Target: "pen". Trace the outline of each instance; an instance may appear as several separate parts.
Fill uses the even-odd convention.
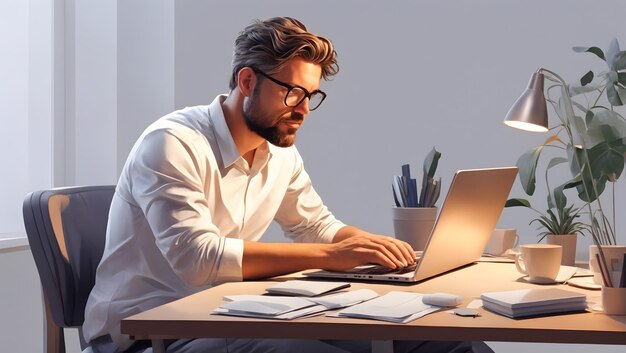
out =
[[[608,272],[608,270],[600,259],[600,255],[596,254],[595,256],[598,263],[599,269],[600,267],[601,276],[603,280],[605,287],[613,287],[610,276]]]
[[[621,277],[619,283],[619,287],[622,288],[626,288],[626,253],[624,253],[624,257],[622,259],[622,272]]]

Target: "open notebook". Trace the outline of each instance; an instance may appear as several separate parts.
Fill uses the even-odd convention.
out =
[[[399,270],[392,270],[378,266],[361,266],[345,272],[317,270],[303,273],[307,276],[316,277],[385,281],[417,282],[474,262],[480,258],[502,211],[517,173],[517,167],[463,170],[456,172],[436,223],[424,251],[415,266]]]

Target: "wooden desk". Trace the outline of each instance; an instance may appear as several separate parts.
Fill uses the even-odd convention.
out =
[[[224,284],[182,299],[124,319],[121,324],[121,332],[132,336],[136,339],[162,339],[222,337],[320,339],[360,339],[380,341],[395,340],[465,340],[605,344],[626,344],[626,316],[609,316],[602,313],[590,312],[517,320],[510,319],[479,308],[482,317],[474,318],[461,317],[443,312],[431,314],[407,324],[397,324],[363,319],[329,318],[322,316],[286,321],[231,317],[208,314],[223,302],[223,295],[246,294],[261,294],[272,282],[260,282],[244,282]],[[465,298],[464,306],[484,292],[546,287],[525,283],[513,264],[479,263],[420,283],[410,285],[354,282],[351,289],[370,288],[382,295],[393,290],[402,290],[422,293],[447,292],[458,294]],[[600,302],[600,291],[593,291],[562,285],[558,287],[586,294],[590,302]],[[282,277],[274,280],[284,280],[294,277]]]

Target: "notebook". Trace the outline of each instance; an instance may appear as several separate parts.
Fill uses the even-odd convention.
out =
[[[382,281],[418,282],[477,261],[481,256],[496,225],[517,174],[517,167],[500,168],[461,170],[456,172],[438,218],[424,250],[414,267],[392,271],[375,265],[380,273],[372,273],[370,266],[361,266],[345,272],[318,270],[303,273],[310,277],[337,278]]]
[[[586,295],[575,292],[556,288],[551,288],[547,289],[527,289],[497,292],[483,293],[481,296],[484,308],[502,315],[513,318],[517,318],[549,314],[569,312],[582,311],[586,309]]]

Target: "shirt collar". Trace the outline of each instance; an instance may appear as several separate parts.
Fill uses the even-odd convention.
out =
[[[223,164],[222,168],[228,168],[237,161],[241,157],[238,149],[232,137],[232,135],[226,123],[221,103],[229,96],[224,94],[216,97],[209,106],[209,115],[212,122],[213,128],[217,143],[221,159]],[[261,152],[264,159],[263,164],[266,164],[272,155],[271,146],[266,140],[257,150],[257,153]]]
[[[226,168],[233,164],[240,156],[238,149],[233,139],[227,124],[226,123],[221,103],[227,98],[227,95],[218,95],[209,106],[209,113],[216,139],[219,151],[224,168]]]

